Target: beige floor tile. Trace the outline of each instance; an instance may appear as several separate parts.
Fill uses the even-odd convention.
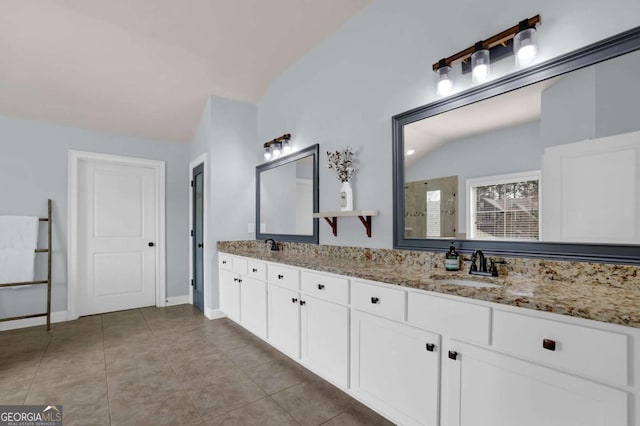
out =
[[[300,423],[304,425],[318,425],[333,418],[348,408],[352,402],[352,399],[336,388],[328,384],[317,381],[312,382],[305,382],[270,396]]]
[[[39,381],[34,381],[27,395],[26,402],[30,404],[66,405],[71,404],[85,405],[90,404],[98,404],[107,398],[107,387],[105,377],[99,379],[95,377],[85,377],[53,382]]]
[[[17,405],[24,404],[27,393],[31,385],[32,381],[31,379],[27,380],[22,380],[8,379],[4,380],[0,378],[0,405]]]
[[[252,343],[232,349],[226,352],[226,354],[237,366],[245,371],[266,363],[284,359],[281,353],[265,344],[253,342]]]
[[[208,420],[218,417],[228,412],[249,404],[265,397],[266,395],[256,384],[247,377],[240,373],[234,375],[230,375],[222,377],[217,381],[201,389],[188,390],[188,394],[203,419]]]
[[[190,398],[183,392],[167,392],[145,397],[139,396],[134,396],[126,398],[116,398],[110,400],[111,423],[113,426],[128,425],[136,426],[185,425],[194,425],[201,424],[202,420]]]
[[[251,426],[255,425],[268,426],[281,426],[298,425],[298,423],[285,411],[269,398],[265,398],[233,411],[219,417],[207,423],[208,426],[228,425],[239,426]]]
[[[106,398],[101,401],[91,404],[67,404],[62,407],[63,419],[64,426],[110,426],[109,405]]]
[[[160,393],[184,391],[182,384],[169,365],[165,364],[162,368],[157,368],[133,370],[123,370],[107,373],[107,379],[109,394],[109,398],[126,398],[132,396],[147,396]]]
[[[323,424],[323,426],[393,426],[394,424],[380,415],[359,403],[355,402],[352,406],[342,413]]]
[[[245,371],[247,375],[269,395],[279,392],[285,389],[303,382],[308,376],[304,374],[303,369],[292,361],[281,359],[262,364]]]

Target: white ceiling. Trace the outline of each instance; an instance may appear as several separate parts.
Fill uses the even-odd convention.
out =
[[[543,91],[557,81],[557,77],[513,91],[478,102],[412,123],[404,127],[405,165],[409,167],[434,150],[449,141],[460,139],[499,129],[518,125],[539,120],[541,113],[541,95]],[[406,151],[411,148],[416,152],[410,156],[406,155]]]
[[[262,96],[270,82],[305,53],[338,28],[371,0],[80,0],[3,0],[0,5],[0,114],[79,127],[111,131],[168,141],[189,142],[207,96],[211,94],[254,103]]]

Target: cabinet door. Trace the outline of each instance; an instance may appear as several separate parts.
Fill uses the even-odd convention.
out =
[[[301,337],[302,343],[302,360],[307,366],[318,374],[346,390],[348,383],[349,309],[346,307],[304,295],[301,307],[302,327]]]
[[[510,425],[529,426],[628,426],[628,396],[626,392],[490,351],[453,341],[452,345],[457,353],[457,360],[447,359],[449,371],[449,418],[447,424],[451,426],[506,426]]]
[[[405,425],[421,425],[438,426],[440,359],[440,336],[406,325],[353,310],[351,320],[351,391],[363,401],[375,407],[397,423]]]
[[[269,342],[287,355],[297,360],[300,360],[300,296],[298,292],[269,284],[268,305],[268,312]]]
[[[220,294],[220,308],[231,320],[238,322],[240,321],[240,288],[239,275],[227,270],[220,270],[219,276]]]
[[[241,276],[240,295],[240,301],[241,323],[244,327],[258,336],[263,338],[267,338],[267,288],[265,282],[243,276]]]

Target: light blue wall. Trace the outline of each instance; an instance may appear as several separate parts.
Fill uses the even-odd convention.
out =
[[[219,305],[218,282],[217,241],[226,240],[243,240],[255,238],[255,233],[248,233],[248,224],[255,222],[255,167],[262,154],[260,149],[256,147],[256,136],[257,109],[256,105],[213,96],[208,99],[190,147],[190,159],[193,160],[205,152],[209,162],[205,178],[208,187],[205,191],[208,196],[207,203],[208,207],[206,244],[208,248],[205,269],[206,279],[212,283],[214,291],[210,295],[205,294],[205,309],[217,309]]]
[[[359,171],[353,183],[356,209],[380,209],[381,216],[373,219],[373,236],[369,240],[357,220],[342,219],[338,237],[334,237],[325,223],[320,225],[320,243],[327,244],[384,247],[392,247],[392,201],[391,116],[436,99],[431,63],[514,24],[521,19],[540,13],[543,18],[539,33],[540,60],[545,60],[636,26],[640,10],[640,3],[636,0],[616,0],[609,2],[594,0],[544,0],[533,2],[518,1],[506,2],[491,0],[480,2],[470,0],[434,3],[422,0],[375,0],[340,29],[288,69],[274,81],[259,103],[257,151],[260,143],[287,132],[292,133],[297,148],[320,142],[320,210],[337,210],[339,184],[326,166],[326,151],[340,149],[351,144],[359,153]],[[514,69],[504,62],[500,67],[504,73]]]
[[[188,223],[185,208],[188,202],[186,165],[188,161],[189,145],[148,140],[105,132],[79,129],[0,116],[0,214],[33,215],[46,215],[46,199],[52,198],[54,219],[53,238],[54,254],[53,258],[52,311],[66,311],[67,294],[66,279],[67,217],[67,156],[70,149],[122,155],[161,160],[166,161],[166,231],[167,253],[167,296],[184,295],[188,290],[188,270],[187,239]],[[21,289],[0,289],[0,316],[5,317],[44,311],[46,295],[44,286]],[[38,263],[38,274],[46,274],[42,258]]]

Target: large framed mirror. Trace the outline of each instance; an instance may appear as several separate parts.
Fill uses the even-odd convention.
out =
[[[394,217],[394,248],[445,251],[453,240],[461,251],[481,250],[496,255],[520,256],[635,264],[640,263],[640,72],[640,27],[626,32],[549,61],[393,117]]]
[[[319,145],[315,144],[299,151],[260,165],[256,166],[256,239],[263,240],[271,238],[275,240],[319,244],[319,228],[318,219],[311,216],[319,210]]]

